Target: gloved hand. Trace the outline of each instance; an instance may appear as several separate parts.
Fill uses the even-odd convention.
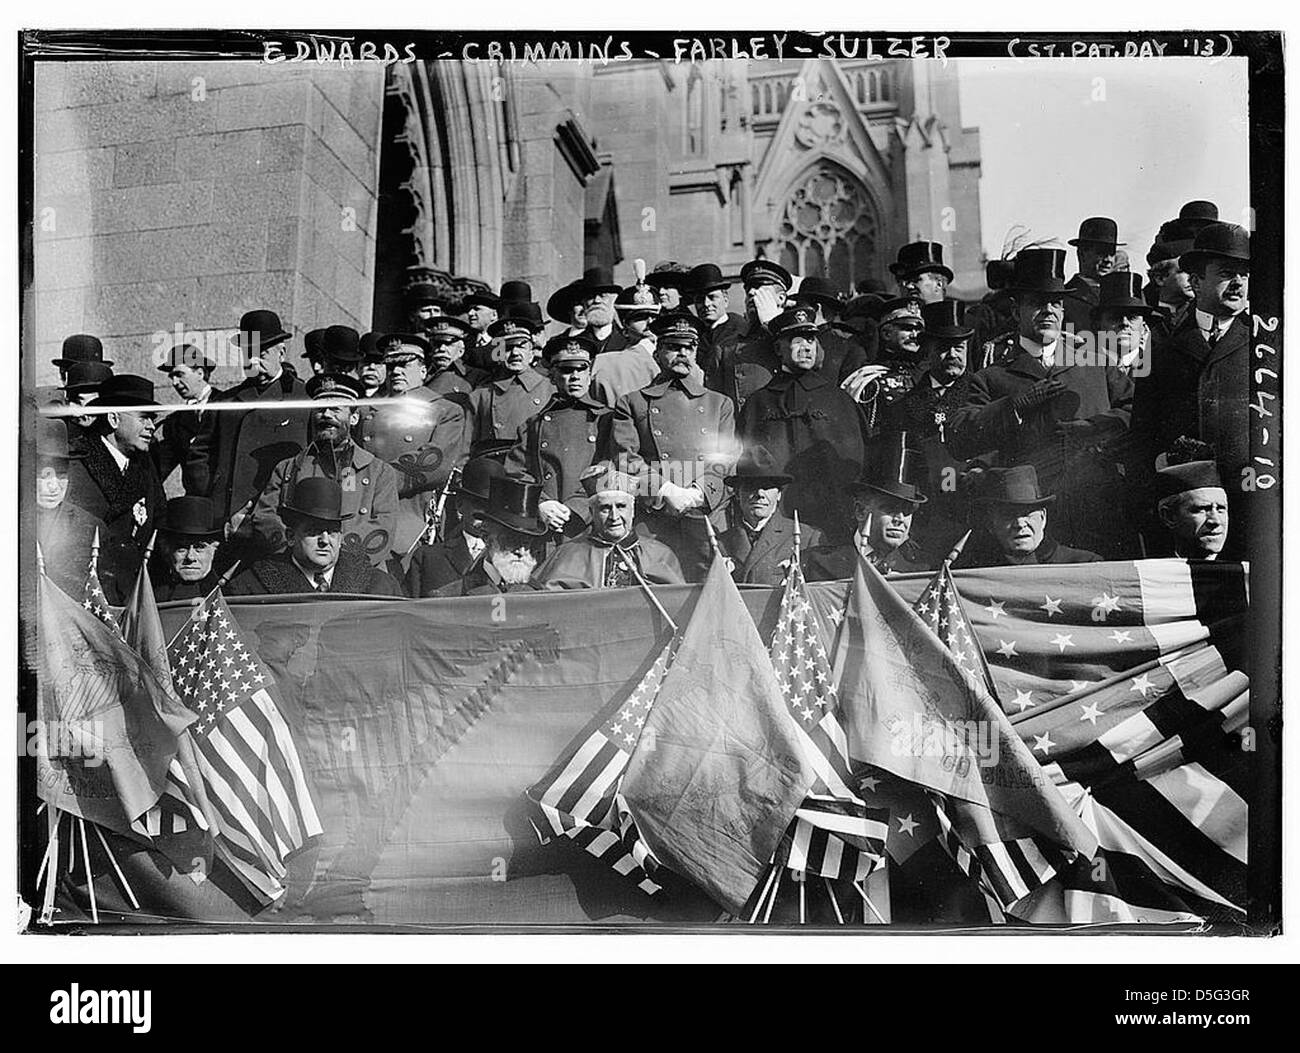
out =
[[[841,389],[848,393],[854,401],[862,401],[870,386],[888,371],[888,367],[880,364],[872,364],[863,366],[854,371],[841,382]]]
[[[1049,401],[1062,393],[1065,389],[1064,384],[1056,378],[1040,380],[1012,400],[1012,406],[1019,414]]]
[[[538,506],[539,516],[544,524],[552,530],[560,531],[572,515],[572,510],[564,503],[553,500],[540,501]]]
[[[673,515],[680,515],[687,511],[703,504],[704,500],[703,493],[695,487],[682,487],[670,482],[662,482],[659,488],[659,497],[662,501],[665,508]]]

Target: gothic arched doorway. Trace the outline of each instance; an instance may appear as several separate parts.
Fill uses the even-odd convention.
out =
[[[825,277],[842,292],[849,293],[858,281],[878,277],[879,263],[877,252],[879,224],[876,208],[863,183],[846,170],[830,161],[822,161],[795,182],[779,214],[770,255],[794,275]]]

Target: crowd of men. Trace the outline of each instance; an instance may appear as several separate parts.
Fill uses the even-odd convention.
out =
[[[39,419],[36,529],[45,570],[72,591],[80,588],[96,537],[98,572],[109,601],[121,603],[147,557],[159,600],[194,598],[223,583],[229,595],[319,592],[420,597],[698,582],[719,550],[740,583],[779,584],[798,540],[809,579],[847,578],[862,557],[887,574],[932,570],[969,531],[955,566],[1062,563],[1138,557],[1241,558],[1245,518],[1239,481],[1247,464],[1249,234],[1198,200],[1163,225],[1147,256],[1147,278],[1129,271],[1115,221],[1089,217],[1071,242],[1078,272],[1066,281],[1067,248],[1035,247],[989,265],[990,294],[971,306],[946,296],[953,277],[936,242],[904,244],[890,267],[897,288],[843,295],[821,277],[796,277],[768,258],[749,261],[733,281],[716,265],[663,263],[625,287],[597,267],[539,302],[520,280],[466,299],[453,314],[429,285],[410,289],[407,332],[362,334],[341,324],[305,333],[300,349],[273,309],[245,313],[235,340],[246,378],[230,391],[211,387],[216,362],[197,346],[179,344],[158,365],[184,404],[161,412],[151,378],[114,372],[97,337],[78,333],[63,342],[58,402],[107,412]],[[175,472],[184,495],[167,500],[162,481]],[[743,288],[744,315],[728,311],[733,284]]]

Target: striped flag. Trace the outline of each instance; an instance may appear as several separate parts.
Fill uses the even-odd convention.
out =
[[[82,606],[96,616],[107,626],[120,635],[121,629],[107,601],[98,573],[98,533],[96,533],[94,546],[88,567]]]
[[[889,809],[870,808],[852,788],[844,731],[838,719],[839,703],[833,686],[830,664],[807,595],[803,573],[797,561],[791,561],[770,650],[779,688],[798,730],[798,740],[803,746],[816,775],[811,792],[799,809],[778,851],[778,859],[792,870],[858,882],[883,863],[884,845],[889,833]]]
[[[537,830],[543,845],[557,836],[565,837],[631,880],[645,893],[652,895],[661,888],[651,877],[659,863],[642,838],[620,792],[622,779],[680,640],[673,636],[629,695],[609,708],[599,727],[542,780],[527,790],[527,797],[539,807],[549,832]]]
[[[268,903],[277,899],[285,892],[286,858],[323,832],[293,737],[271,694],[275,682],[255,654],[244,645],[233,616],[218,590],[204,600],[168,649],[175,685],[181,700],[200,717],[192,727],[197,763],[207,797],[220,820],[215,844],[222,857],[251,889]]]

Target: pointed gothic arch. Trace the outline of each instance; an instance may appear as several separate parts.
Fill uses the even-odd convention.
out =
[[[795,275],[825,277],[844,293],[849,293],[857,282],[879,276],[881,243],[887,238],[874,197],[860,178],[828,157],[820,157],[803,169],[791,182],[774,219],[773,236],[768,254]]]

